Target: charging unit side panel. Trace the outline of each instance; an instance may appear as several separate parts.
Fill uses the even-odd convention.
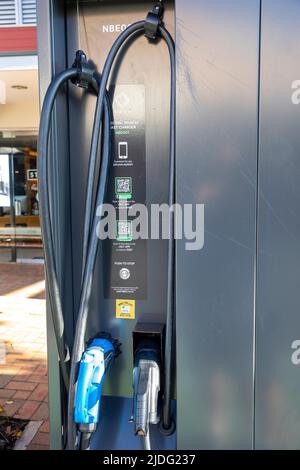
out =
[[[50,196],[51,210],[54,230],[53,234],[55,254],[57,262],[57,271],[59,284],[62,292],[70,293],[63,296],[63,306],[65,314],[65,323],[67,340],[71,343],[74,328],[73,315],[72,272],[71,267],[72,253],[70,212],[71,200],[70,201],[68,122],[66,89],[59,93],[53,112],[52,124],[49,141],[49,154],[54,156],[49,166],[48,175],[52,189]],[[39,62],[39,75],[40,101],[41,107],[47,89],[53,76],[65,69],[67,60],[66,53],[65,9],[63,3],[57,0],[52,2],[46,1],[37,3],[38,58]],[[61,449],[63,445],[61,432],[63,420],[61,411],[64,406],[61,387],[58,357],[56,342],[51,315],[50,305],[48,296],[46,302],[47,317],[48,381],[50,432],[50,443],[51,449]]]
[[[259,179],[258,271],[257,282],[257,322],[255,426],[255,448],[260,449],[299,449],[300,417],[299,389],[300,385],[299,361],[300,331],[300,299],[299,290],[300,268],[300,220],[299,216],[300,198],[299,176],[300,172],[300,126],[300,104],[299,94],[300,81],[299,41],[300,3],[295,1],[262,0],[261,80]]]
[[[254,309],[254,273],[256,246],[257,129],[257,110],[259,47],[259,1],[235,0],[176,0],[177,103],[176,189],[178,204],[204,204],[204,244],[201,249],[202,217],[199,211],[197,234],[199,246],[195,243],[188,252],[185,239],[177,241],[176,288],[177,406],[177,449],[251,449],[253,436],[253,349]],[[193,231],[195,229],[195,209],[194,205]]]
[[[121,89],[136,90],[136,98],[141,97],[144,89],[144,127],[140,129],[138,138],[144,140],[146,159],[146,203],[149,208],[151,203],[161,204],[168,201],[169,126],[170,78],[168,49],[162,40],[152,45],[143,35],[129,41],[122,53],[118,55],[112,74],[110,84],[110,91]],[[104,384],[104,394],[119,397],[132,397],[132,379],[133,363],[132,332],[138,320],[154,319],[164,322],[166,309],[167,253],[167,242],[163,240],[146,240],[147,255],[145,266],[146,294],[144,299],[135,299],[135,319],[121,319],[116,316],[116,298],[107,298],[103,286],[103,276],[110,276],[110,266],[106,263],[101,246],[99,246],[91,305],[91,313],[88,323],[88,337],[102,330],[108,331],[122,342],[122,353],[115,362]],[[96,64],[101,72],[106,57],[114,41],[126,25],[145,18],[148,11],[152,9],[153,1],[131,2],[112,1],[94,2],[69,2],[68,7],[67,23],[68,31],[68,60],[71,65],[76,48],[82,48]],[[72,158],[71,165],[72,197],[74,304],[78,307],[81,265],[82,229],[83,223],[87,168],[95,104],[96,98],[87,94],[82,98],[82,91],[73,87],[70,91],[70,141]],[[173,1],[166,2],[165,23],[172,35],[174,30],[174,18]],[[141,166],[141,182],[145,168]],[[122,146],[122,152],[127,151]]]

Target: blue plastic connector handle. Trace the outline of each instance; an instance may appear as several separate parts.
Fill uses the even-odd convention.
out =
[[[95,424],[99,423],[102,388],[105,377],[114,357],[115,350],[113,345],[109,340],[100,338],[95,338],[84,352],[80,363],[75,402],[74,421],[78,424]],[[111,359],[106,360],[109,356],[111,352]]]

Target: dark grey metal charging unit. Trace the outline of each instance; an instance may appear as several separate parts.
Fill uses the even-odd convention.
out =
[[[300,3],[293,0],[175,0],[166,2],[165,21],[176,42],[177,77],[176,134],[176,201],[181,204],[204,204],[205,222],[205,240],[202,250],[186,251],[186,240],[176,241],[176,356],[174,360],[174,406],[176,410],[176,433],[168,439],[155,432],[154,445],[159,449],[300,449],[300,375],[297,352],[300,344],[300,110],[297,93],[300,77],[299,43]],[[59,95],[53,118],[51,145],[56,158],[48,173],[53,186],[52,207],[55,226],[54,236],[65,309],[66,333],[71,344],[73,336],[81,273],[80,249],[83,235],[78,228],[82,223],[88,157],[95,97],[70,87]],[[38,3],[39,62],[41,99],[53,75],[72,63],[76,49],[84,49],[101,70],[109,49],[122,26],[144,18],[154,2],[128,0],[72,1],[44,0]],[[146,50],[145,38],[140,37],[129,46],[118,62],[111,85],[145,96],[143,136],[146,162],[146,199],[148,204],[166,202],[168,194],[169,71],[167,50],[163,42]],[[129,422],[132,403],[132,333],[135,321],[116,319],[114,300],[106,298],[102,264],[99,258],[92,302],[94,313],[89,320],[89,332],[108,328],[123,344],[123,354],[117,360],[105,386],[103,417],[92,448],[121,449],[138,449],[140,445]],[[136,304],[136,322],[154,314],[162,320],[165,315],[167,244],[163,241],[147,241],[146,290]],[[52,448],[62,448],[61,428],[64,418],[55,341],[49,314],[48,319],[49,395]]]

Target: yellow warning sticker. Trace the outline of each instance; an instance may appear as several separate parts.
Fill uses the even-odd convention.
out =
[[[135,319],[135,300],[125,300],[120,299],[116,300],[116,316],[117,318],[126,319]]]

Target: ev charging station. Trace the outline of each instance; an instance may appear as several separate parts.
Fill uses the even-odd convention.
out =
[[[38,2],[39,65],[42,112],[39,145],[39,178],[48,298],[47,308],[51,444],[53,449],[158,450],[195,449],[300,449],[300,368],[300,299],[299,290],[300,268],[300,145],[298,91],[300,78],[299,41],[300,2],[293,0],[167,0],[162,2],[150,0],[47,0]],[[154,204],[204,205],[204,239],[197,249],[187,249],[188,238],[174,239],[174,214],[169,214],[170,239],[132,240],[129,221],[117,219],[115,239],[100,241],[95,234],[99,222],[98,203],[108,203],[119,209],[125,201],[150,206]]]

